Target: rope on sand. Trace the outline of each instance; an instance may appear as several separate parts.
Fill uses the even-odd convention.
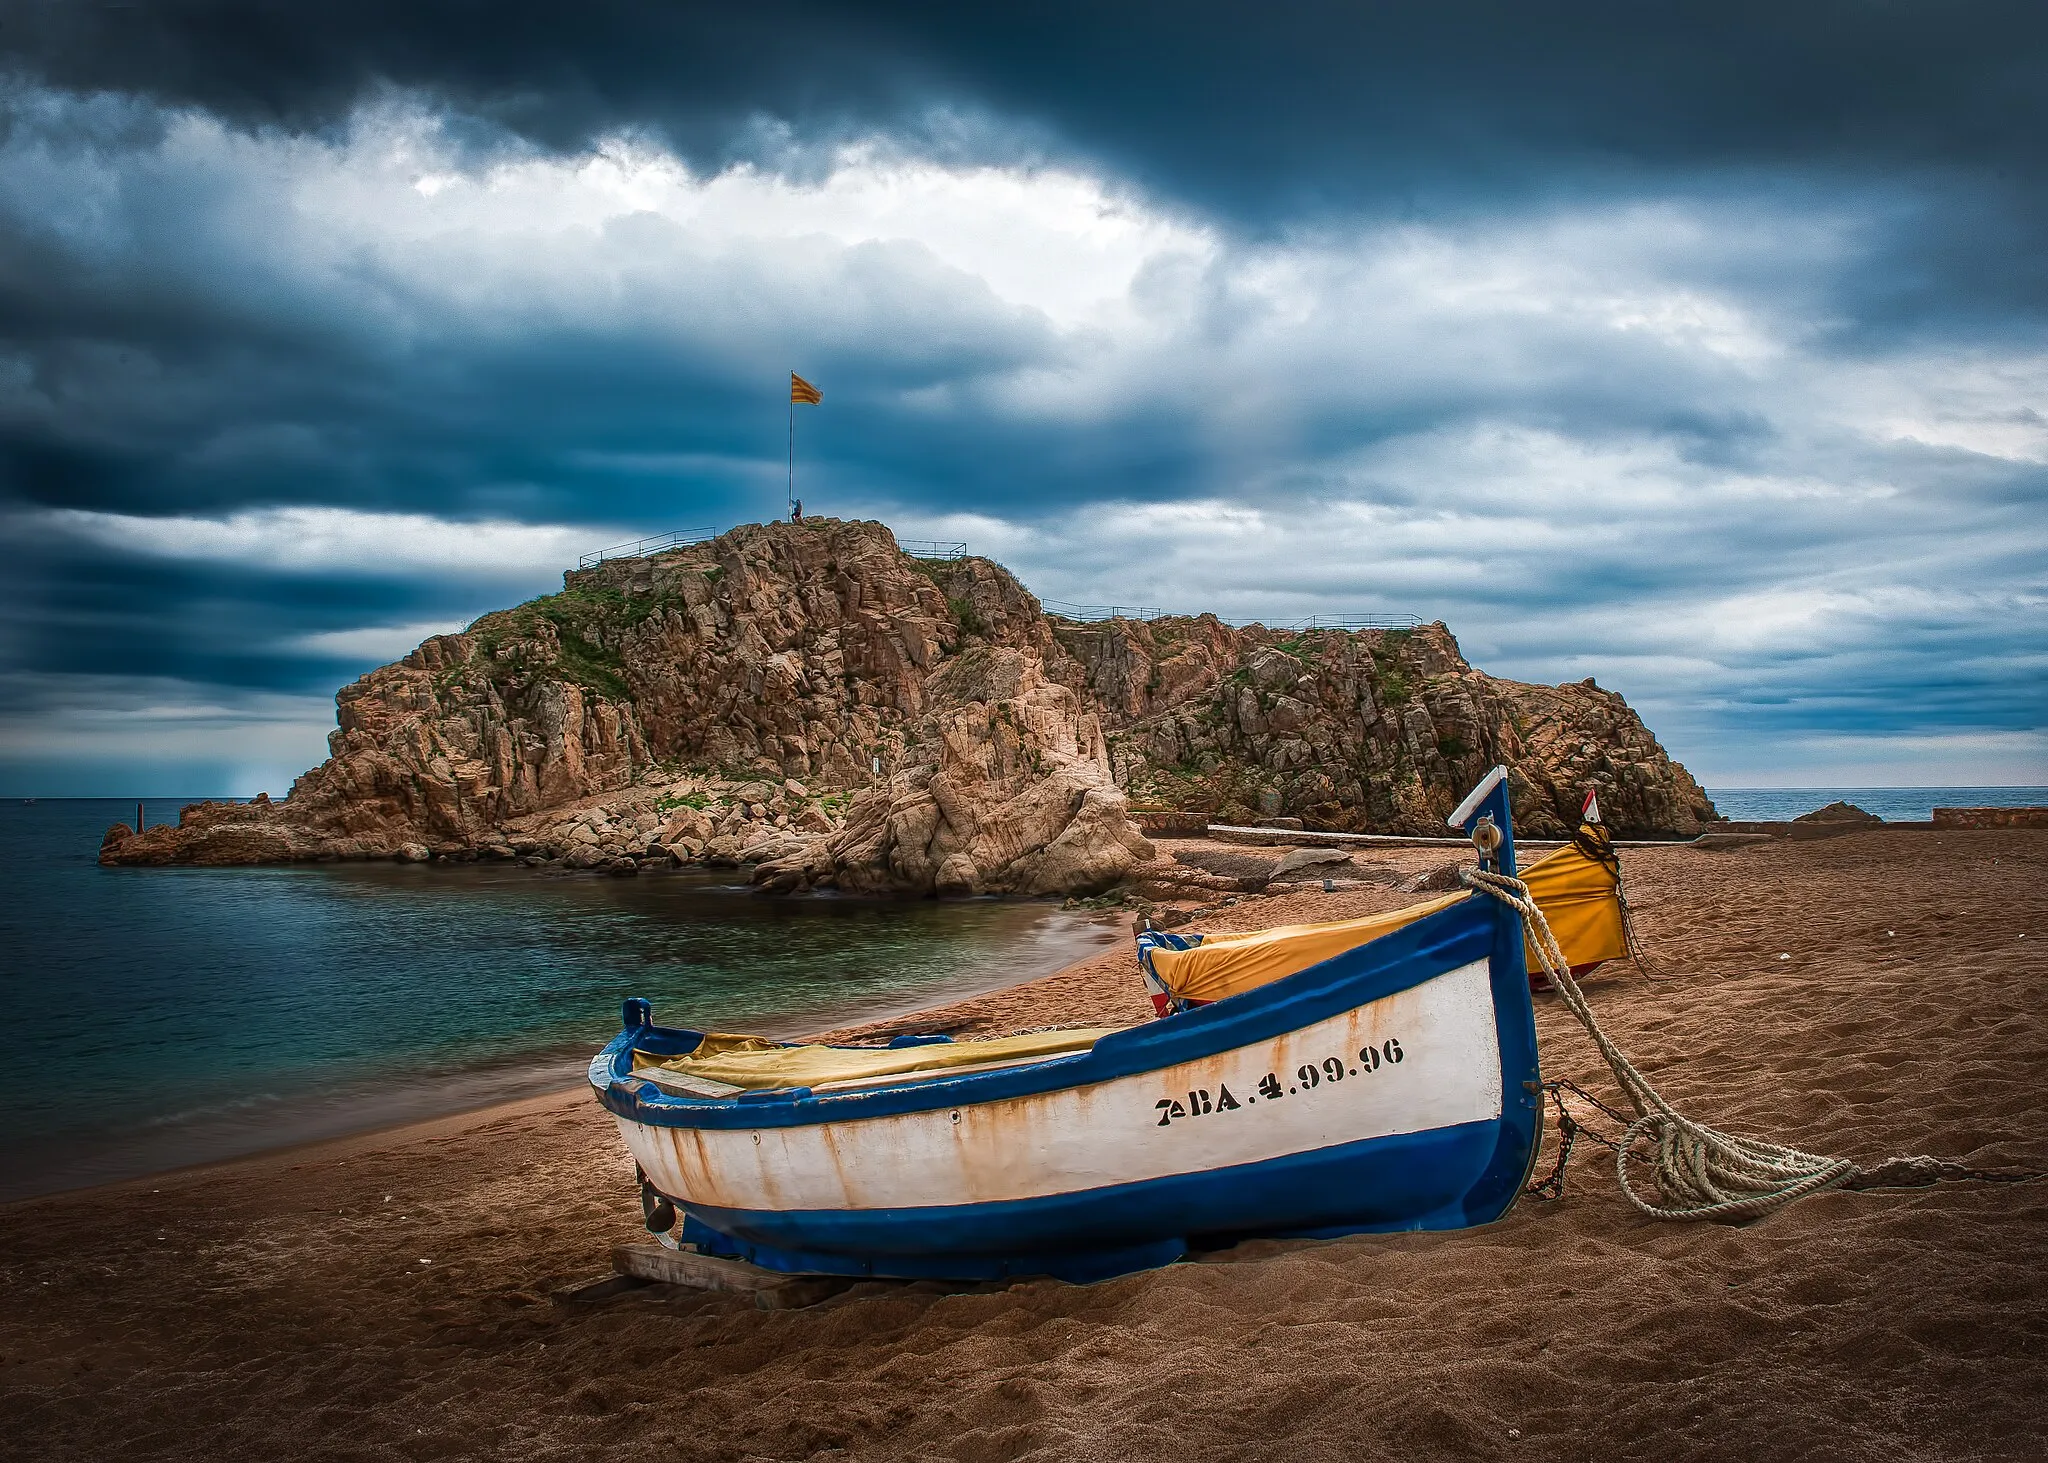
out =
[[[2018,1178],[2022,1175],[1984,1175],[1927,1157],[1893,1158],[1868,1171],[1843,1158],[1812,1154],[1791,1147],[1728,1135],[1678,1114],[1600,1028],[1543,915],[1521,880],[1494,872],[1469,868],[1459,871],[1463,883],[1519,911],[1544,970],[1608,1064],[1636,1115],[1615,1147],[1617,1175],[1623,1193],[1644,1215],[1663,1220],[1743,1219],[1763,1216],[1810,1194],[1843,1185],[1859,1188],[1928,1182],[1947,1176]],[[1651,1162],[1662,1203],[1652,1203],[1630,1182],[1630,1157]],[[1647,1159],[1636,1151],[1637,1140],[1647,1140],[1654,1150]]]

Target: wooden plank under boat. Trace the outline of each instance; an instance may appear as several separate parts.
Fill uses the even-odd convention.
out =
[[[681,1211],[683,1243],[771,1269],[822,1274],[965,1279],[1045,1274],[1085,1282],[1248,1237],[1461,1228],[1496,1220],[1514,1204],[1535,1161],[1541,1108],[1537,1050],[1519,917],[1499,901],[1470,898],[1254,990],[1033,1059],[977,1061],[970,1042],[943,1053],[953,1067],[860,1077],[861,1061],[901,1065],[901,1047],[867,1058],[840,1048],[771,1048],[764,1060],[801,1067],[804,1052],[821,1053],[830,1082],[744,1088],[667,1073],[706,1045],[706,1033],[655,1026],[647,1001],[627,1001],[625,1028],[592,1062],[589,1079],[639,1165],[656,1228],[668,1228],[665,1201]],[[1505,770],[1497,767],[1452,817],[1479,845],[1482,865],[1515,872]]]

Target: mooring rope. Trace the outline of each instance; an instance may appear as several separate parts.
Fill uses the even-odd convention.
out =
[[[1623,1194],[1644,1214],[1669,1221],[1760,1217],[1807,1195],[1854,1181],[1863,1171],[1848,1159],[1813,1154],[1787,1146],[1732,1136],[1694,1121],[1677,1112],[1601,1029],[1551,932],[1548,922],[1521,879],[1469,867],[1459,872],[1463,883],[1518,910],[1544,970],[1606,1061],[1636,1115],[1615,1147],[1617,1175]],[[1639,1139],[1651,1143],[1654,1179],[1664,1203],[1651,1203],[1631,1182],[1628,1166]],[[1941,1165],[1929,1158],[1891,1159],[1869,1174],[1924,1171]]]

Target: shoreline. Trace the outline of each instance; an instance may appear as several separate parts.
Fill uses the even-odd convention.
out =
[[[300,1155],[322,1156],[324,1149],[358,1147],[368,1140],[383,1138],[398,1146],[421,1140],[406,1136],[416,1129],[443,1134],[451,1123],[479,1127],[496,1121],[500,1114],[523,1113],[537,1103],[566,1103],[577,1097],[589,1102],[587,1082],[570,1076],[557,1087],[516,1097],[457,1103],[443,1110],[373,1122],[343,1131],[265,1144],[242,1153],[178,1163],[125,1176],[71,1184],[13,1198],[0,1198],[0,1218],[19,1207],[48,1199],[121,1191],[186,1176],[241,1169]],[[795,1042],[826,1039],[861,1041],[863,1034],[899,1026],[921,1015],[940,1013],[1050,981],[1089,966],[1105,952],[1097,951],[1021,982],[994,976],[1002,982],[958,991],[935,1003],[882,1002],[883,1009],[848,1025],[792,1030],[780,1021],[764,1021],[758,1034]],[[1076,911],[1056,911],[1074,915],[1076,925],[1105,922],[1103,915]],[[594,1046],[573,1060],[584,1066],[599,1048]],[[551,1065],[535,1055],[531,1065]]]
[[[252,1170],[301,1167],[306,1162],[341,1161],[369,1151],[397,1150],[488,1127],[503,1120],[573,1108],[586,1102],[596,1109],[587,1081],[576,1080],[552,1091],[460,1108],[434,1116],[377,1124],[343,1134],[282,1143],[237,1156],[182,1164],[148,1173],[51,1190],[44,1193],[0,1201],[0,1220],[16,1211],[48,1201],[120,1195],[136,1189],[211,1177],[230,1177]],[[872,1028],[889,1028],[930,1012],[943,1025],[944,1013],[1054,981],[1090,966],[1096,957],[1085,957],[1044,976],[999,987],[936,1005],[875,1017],[852,1026],[798,1036],[794,1040],[830,1038],[857,1041]]]

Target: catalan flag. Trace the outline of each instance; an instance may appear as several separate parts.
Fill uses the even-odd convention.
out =
[[[817,387],[792,372],[790,379],[790,399],[791,403],[821,404],[821,393]]]

